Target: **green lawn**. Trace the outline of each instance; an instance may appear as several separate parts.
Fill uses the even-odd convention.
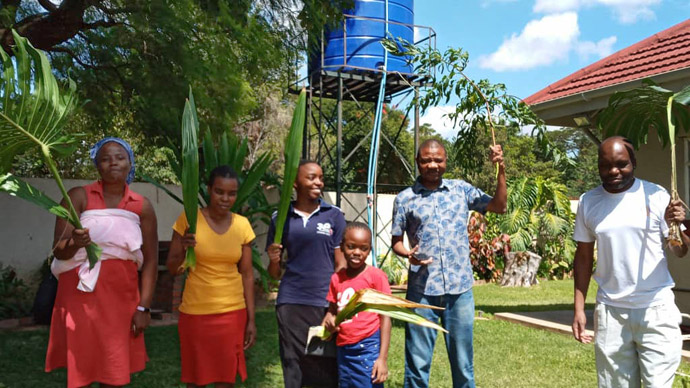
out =
[[[490,319],[475,321],[475,366],[477,385],[481,387],[588,387],[597,386],[592,345],[579,344],[571,337],[528,328],[502,321]],[[42,330],[0,332],[0,387],[63,387],[65,380],[65,371],[50,374],[42,373],[48,331]],[[475,286],[476,309],[491,313],[504,311],[560,309],[568,308],[572,294],[572,281],[553,281],[543,283],[530,289],[503,289],[494,285]],[[179,382],[179,358],[176,326],[149,328],[146,339],[150,360],[146,371],[133,376],[132,387],[183,387]],[[274,312],[271,308],[257,311],[259,338],[256,346],[248,352],[248,379],[242,387],[281,387],[282,381],[277,345],[277,332]],[[390,356],[388,387],[402,387],[404,364],[404,330],[402,324],[394,323]],[[451,378],[442,338],[435,350],[430,387],[451,387]],[[690,366],[684,363],[680,369],[685,373],[690,373]],[[595,291],[589,291],[593,299]],[[682,386],[678,380],[676,386]]]

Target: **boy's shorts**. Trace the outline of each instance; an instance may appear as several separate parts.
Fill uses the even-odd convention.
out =
[[[340,388],[383,388],[384,383],[372,384],[372,370],[375,362],[379,356],[380,350],[380,329],[369,337],[362,340],[354,344],[338,346],[337,358],[339,375]]]

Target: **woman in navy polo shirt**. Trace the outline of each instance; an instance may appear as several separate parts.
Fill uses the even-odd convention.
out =
[[[272,244],[275,233],[275,213],[270,226],[267,241],[267,250],[270,260],[268,271],[275,279],[281,279],[281,257],[284,249],[287,253],[287,259],[285,263],[276,303],[276,312],[279,329],[279,343],[285,388],[296,388],[304,385],[337,387],[337,366],[335,358],[304,356],[308,327],[320,325],[328,305],[326,299],[331,275],[346,265],[340,246],[346,222],[340,209],[321,200],[321,191],[324,185],[322,168],[314,161],[301,161],[295,183],[297,197],[290,207],[284,229],[282,244]]]

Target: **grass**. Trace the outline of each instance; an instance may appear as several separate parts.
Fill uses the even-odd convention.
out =
[[[572,279],[567,280],[543,281],[538,284],[528,288],[524,287],[502,287],[496,284],[487,284],[474,287],[474,293],[476,309],[492,314],[499,312],[551,311],[556,310],[572,310],[573,304],[574,283]],[[597,290],[596,282],[591,281],[588,291],[586,305],[586,309],[593,309]]]
[[[570,337],[492,319],[476,320],[474,337],[475,347],[475,370],[478,387],[596,387],[593,346],[580,344]],[[63,387],[67,378],[64,370],[46,374],[43,369],[48,332],[45,328],[40,330],[0,332],[0,387]],[[570,309],[573,283],[568,280],[545,282],[530,289],[514,288],[509,289],[491,285],[475,286],[476,308],[491,314],[500,311],[538,311],[552,309]],[[133,376],[131,387],[184,387],[179,381],[179,348],[176,326],[150,328],[145,335],[150,359],[145,371]],[[249,379],[239,387],[282,387],[282,374],[278,352],[277,328],[273,308],[257,310],[258,342],[247,354]],[[393,328],[389,358],[389,374],[388,387],[402,387],[404,364],[404,327],[396,321]],[[452,381],[443,339],[439,339],[434,354],[430,387],[450,387]],[[684,362],[679,370],[690,374],[690,366]],[[587,300],[593,302],[595,290],[591,289]],[[674,386],[682,387],[678,378]]]

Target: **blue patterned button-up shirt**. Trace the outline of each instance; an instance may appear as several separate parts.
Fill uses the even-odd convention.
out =
[[[413,186],[404,190],[398,194],[394,202],[392,236],[402,236],[406,232],[411,248],[419,244],[419,249],[416,256],[420,259],[434,258],[431,264],[425,266],[409,265],[408,286],[412,291],[428,295],[459,294],[469,290],[473,283],[473,274],[469,256],[469,245],[467,229],[467,222],[470,209],[484,214],[492,197],[462,180],[444,180],[436,190],[428,190],[417,180]]]

